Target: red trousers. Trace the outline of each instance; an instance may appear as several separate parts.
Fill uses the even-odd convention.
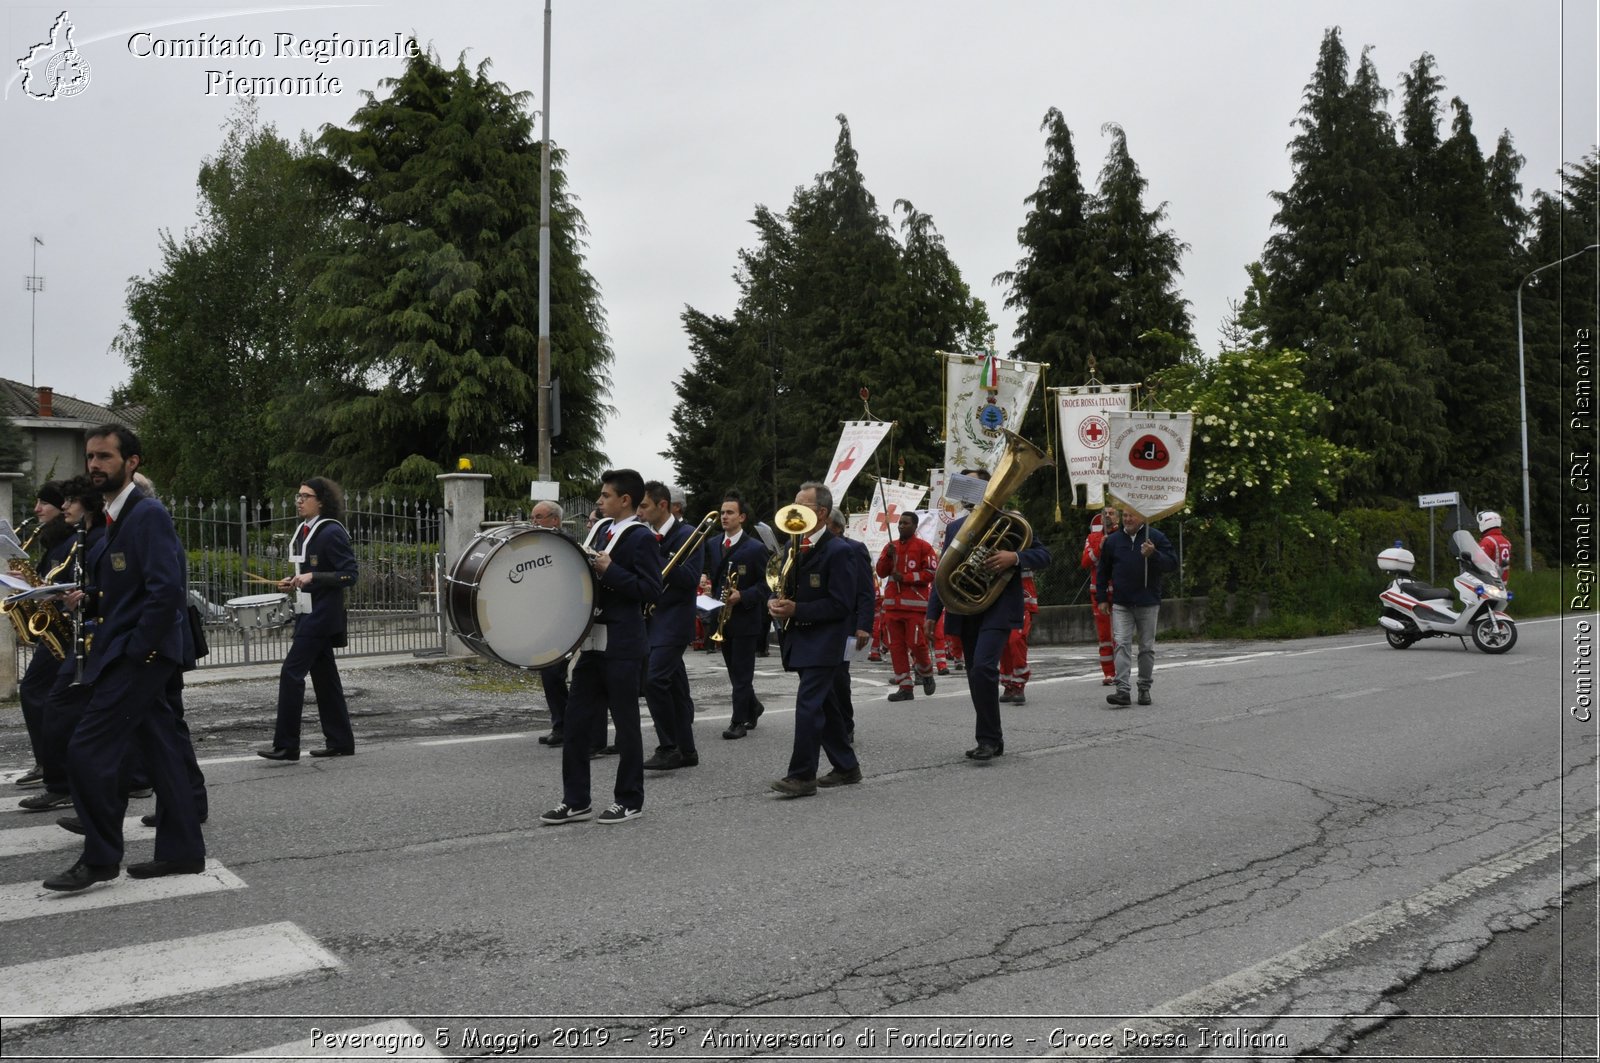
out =
[[[934,674],[925,635],[925,613],[885,609],[884,614],[884,626],[888,641],[894,673],[891,680],[902,689],[910,690],[913,685],[912,663],[914,658],[916,677],[922,677]]]
[[[1104,676],[1108,678],[1115,678],[1114,646],[1111,615],[1101,612],[1091,598],[1093,614],[1097,633],[1100,666]]]
[[[1021,692],[1031,676],[1028,660],[1028,640],[1034,614],[1026,611],[1022,629],[1012,631],[1000,659],[1000,680],[1003,688],[1010,692]]]

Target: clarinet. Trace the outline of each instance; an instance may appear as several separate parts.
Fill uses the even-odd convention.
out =
[[[83,681],[87,643],[85,632],[84,616],[87,594],[83,585],[85,571],[83,559],[86,552],[89,521],[87,514],[78,524],[75,547],[74,577],[81,595],[80,600],[73,613],[74,652],[75,656],[73,685],[81,685]]]

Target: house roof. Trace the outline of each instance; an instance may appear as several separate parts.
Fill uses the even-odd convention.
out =
[[[131,427],[137,427],[138,418],[144,411],[143,406],[130,406],[120,410],[76,398],[53,390],[52,399],[53,416],[47,419],[96,425],[120,421]],[[12,380],[0,378],[0,414],[14,421],[39,422],[37,388]]]

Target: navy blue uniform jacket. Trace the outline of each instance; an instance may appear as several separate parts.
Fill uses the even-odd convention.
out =
[[[721,598],[729,564],[734,565],[734,585],[742,599],[733,608],[723,629],[725,635],[732,637],[758,637],[764,633],[770,621],[766,606],[770,594],[766,579],[768,553],[760,539],[746,531],[728,556],[724,556],[724,536],[713,538],[708,563],[713,579],[712,597]]]
[[[1024,595],[1020,571],[1011,577],[994,605],[984,612],[975,616],[957,617],[953,614],[951,620],[947,621],[946,630],[951,630],[954,621],[959,620],[961,629],[974,632],[978,630],[1021,630],[1024,622]],[[1018,552],[1020,568],[1038,571],[1051,563],[1052,556],[1048,548],[1037,537],[1028,548]],[[947,526],[940,561],[941,568],[946,564],[944,554],[970,515],[964,515]],[[926,618],[932,620],[938,618],[943,609],[936,583],[930,593]],[[969,638],[964,635],[957,631],[958,637]]]
[[[843,661],[846,641],[853,635],[857,616],[857,562],[855,553],[847,542],[825,531],[814,540],[810,549],[803,551],[790,576],[790,593],[796,605],[794,616],[784,630],[781,642],[783,662],[786,670],[816,667],[836,667]]]
[[[358,566],[348,534],[339,522],[329,519],[318,522],[304,547],[305,561],[298,565],[299,572],[312,572],[312,582],[302,593],[310,593],[313,611],[295,616],[295,635],[333,639],[336,645],[343,646],[347,630],[347,615],[344,600],[345,588],[355,585],[358,575]]]
[[[695,604],[702,571],[702,558],[699,549],[688,552],[664,579],[656,606],[649,619],[648,643],[651,648],[685,646],[693,641],[696,615]],[[663,538],[658,541],[659,561],[658,569],[664,569],[667,562],[693,534],[695,528],[677,519]]]
[[[606,657],[641,658],[649,655],[643,606],[659,601],[661,591],[661,565],[658,543],[652,530],[642,523],[626,529],[610,552],[611,562],[603,576],[597,577],[598,586],[595,623],[607,627],[607,645],[601,655]],[[600,534],[592,545],[597,549],[604,549],[604,537]]]
[[[870,552],[865,544],[851,539],[841,539],[843,543],[850,549],[855,566],[856,590],[856,606],[855,631],[873,631],[876,609],[876,588],[874,568]]]
[[[158,500],[135,494],[125,502],[121,517],[89,551],[85,574],[96,595],[94,610],[98,618],[93,642],[86,660],[84,681],[93,683],[105,667],[124,655],[142,663],[156,656],[181,667],[193,651],[188,651],[185,578],[186,561],[170,515]]]

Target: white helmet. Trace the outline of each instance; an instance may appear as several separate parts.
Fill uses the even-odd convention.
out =
[[[1497,528],[1501,526],[1502,522],[1501,516],[1495,511],[1483,511],[1477,514],[1478,525],[1478,529],[1481,533],[1493,528]]]

